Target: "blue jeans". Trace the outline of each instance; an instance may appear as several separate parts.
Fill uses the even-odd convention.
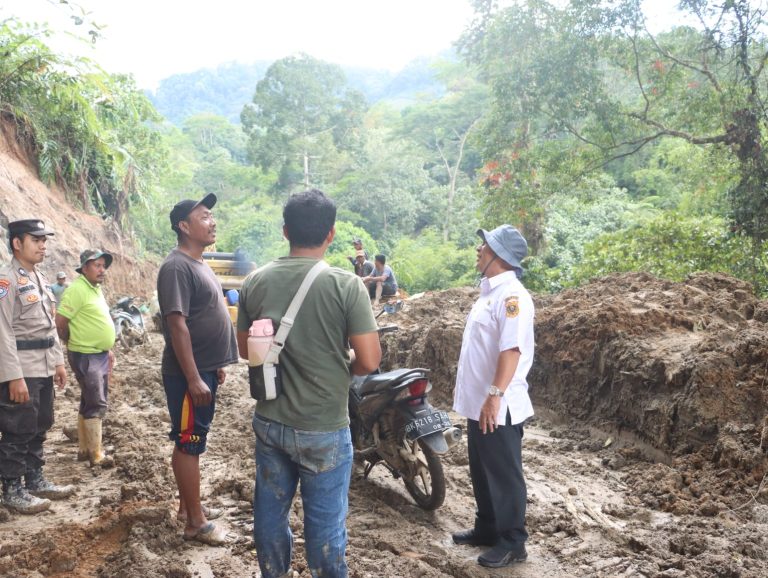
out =
[[[311,574],[325,578],[345,578],[347,574],[345,552],[347,539],[346,520],[353,451],[349,427],[332,432],[303,431],[266,419],[255,413],[253,420],[253,428],[256,435],[256,478],[253,507],[254,517],[254,539],[263,578],[277,578],[290,570],[293,537],[289,525],[289,509],[300,481],[304,515],[304,530],[306,557]]]

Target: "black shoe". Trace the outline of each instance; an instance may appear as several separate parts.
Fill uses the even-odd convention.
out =
[[[512,547],[504,544],[500,544],[478,557],[478,562],[481,566],[493,568],[505,567],[517,562],[524,562],[527,558],[527,553],[524,545],[520,545]]]
[[[490,535],[477,533],[474,529],[469,529],[452,534],[453,542],[458,545],[485,546],[494,546],[497,541],[497,537]]]

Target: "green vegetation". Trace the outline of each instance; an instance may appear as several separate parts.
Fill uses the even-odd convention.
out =
[[[369,253],[385,252],[402,286],[410,293],[469,284],[474,280],[475,229],[509,222],[520,227],[530,244],[525,283],[536,291],[557,291],[611,272],[641,270],[678,280],[696,271],[721,271],[750,280],[762,294],[768,291],[768,157],[764,149],[767,128],[764,110],[768,43],[763,3],[688,0],[680,5],[698,26],[679,26],[651,36],[637,2],[533,0],[501,7],[491,0],[474,0],[476,15],[458,44],[463,61],[417,62],[395,78],[376,71],[347,70],[304,54],[248,67],[235,64],[165,80],[153,99],[172,123],[164,120],[128,77],[111,75],[86,61],[66,61],[45,47],[46,29],[5,20],[0,29],[0,111],[38,161],[41,177],[67,189],[74,204],[110,217],[147,252],[161,255],[175,242],[166,220],[171,206],[180,199],[216,192],[220,250],[243,248],[260,264],[287,251],[281,232],[281,205],[290,193],[308,187],[319,187],[338,201],[339,219],[328,261],[347,268],[352,238],[361,236]]]
[[[69,192],[73,201],[86,211],[95,210],[113,218],[120,226],[124,225],[130,205],[145,201],[154,179],[163,165],[166,150],[160,134],[153,128],[151,122],[161,120],[150,103],[135,87],[128,77],[107,74],[86,60],[69,61],[51,52],[43,41],[47,33],[46,28],[22,25],[11,19],[0,23],[0,110],[4,120],[15,122],[17,138],[36,157],[40,176],[44,181],[57,184]]]

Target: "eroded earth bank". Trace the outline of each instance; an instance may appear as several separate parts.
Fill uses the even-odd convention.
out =
[[[474,563],[481,550],[452,545],[449,534],[472,523],[473,503],[464,441],[443,459],[448,489],[444,506],[431,514],[416,507],[401,484],[379,466],[365,481],[360,467],[354,468],[350,501],[348,558],[352,577],[406,576],[411,577],[709,576],[760,577],[768,575],[768,420],[768,303],[756,299],[749,286],[726,276],[698,275],[683,283],[664,282],[643,274],[611,276],[577,290],[537,298],[537,359],[530,379],[537,416],[527,425],[523,459],[528,482],[529,561],[512,569],[487,571]],[[0,509],[0,576],[132,577],[259,576],[250,535],[254,437],[249,423],[254,404],[247,395],[245,366],[234,367],[220,395],[208,452],[203,456],[205,502],[227,510],[223,520],[233,543],[224,549],[184,542],[174,514],[175,485],[170,467],[171,446],[159,368],[161,337],[154,333],[150,344],[119,354],[104,435],[116,458],[115,468],[99,470],[75,461],[77,446],[62,433],[62,426],[75,424],[78,392],[73,382],[57,399],[57,424],[49,437],[47,470],[56,481],[77,483],[79,495],[36,517],[19,517]],[[378,318],[382,324],[398,324],[399,330],[384,337],[386,367],[419,366],[432,369],[432,403],[449,410],[464,318],[476,295],[473,289],[457,289],[410,299],[400,313]],[[296,535],[295,576],[308,576],[302,556],[301,498],[295,501],[291,520]]]

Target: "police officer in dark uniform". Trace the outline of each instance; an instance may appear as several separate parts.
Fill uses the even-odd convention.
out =
[[[47,239],[54,234],[40,219],[9,222],[9,243],[13,256],[10,264],[0,267],[0,476],[2,480],[2,505],[18,513],[33,514],[50,508],[50,499],[66,498],[75,492],[73,486],[58,486],[45,479],[42,469],[44,464],[43,447],[47,432],[53,424],[54,393],[53,385],[63,388],[66,381],[63,353],[57,336],[55,324],[55,302],[49,283],[36,266],[44,260]]]

